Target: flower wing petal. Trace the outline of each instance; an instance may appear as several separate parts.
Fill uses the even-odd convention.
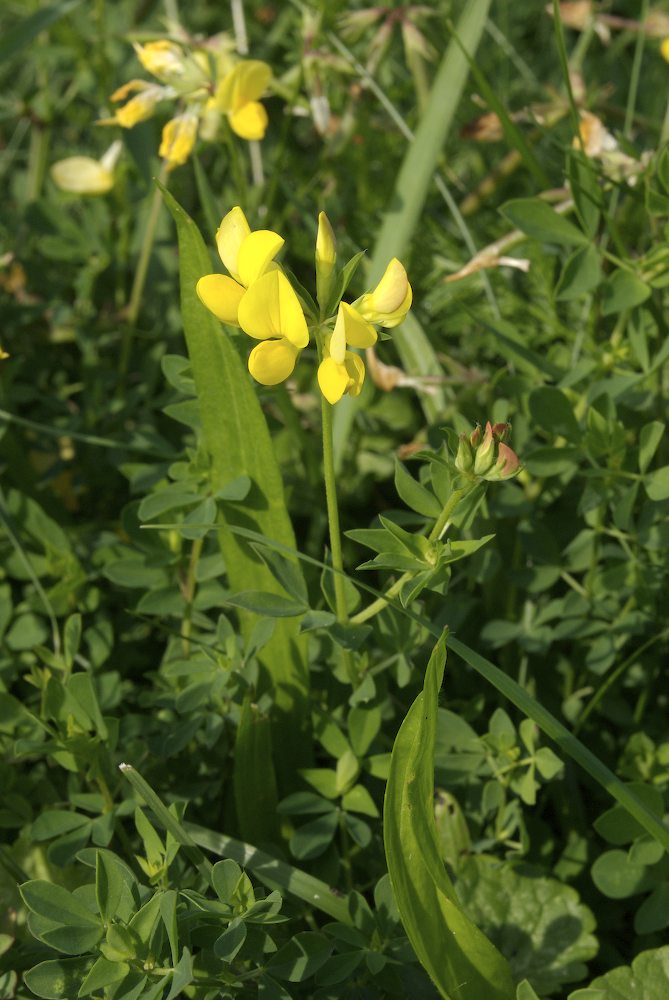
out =
[[[376,342],[378,338],[376,331],[353,307],[345,303],[341,303],[340,309],[343,315],[346,344],[352,347],[359,348],[367,348],[373,346]]]
[[[240,246],[237,262],[240,282],[247,288],[267,270],[268,265],[280,250],[285,241],[279,234],[269,230],[260,230],[250,233],[243,241]]]
[[[318,381],[321,392],[328,402],[333,405],[339,401],[346,391],[349,381],[349,374],[344,364],[337,364],[333,358],[329,357],[322,361],[318,369]]]
[[[231,275],[238,281],[239,275],[238,259],[240,248],[244,240],[249,236],[251,231],[248,222],[242,209],[237,205],[224,217],[216,233],[216,240],[218,252],[224,265]]]
[[[71,193],[92,195],[105,193],[113,187],[114,177],[112,171],[104,167],[100,162],[86,156],[74,156],[55,162],[51,168],[51,176],[54,182],[60,189]]]
[[[245,289],[230,277],[218,274],[210,274],[200,278],[196,286],[196,292],[202,303],[221,321],[228,324],[239,326],[238,313],[240,302],[245,293]]]
[[[358,396],[361,392],[365,377],[365,366],[361,357],[354,353],[346,351],[345,366],[349,380],[347,392],[353,397]]]
[[[251,351],[248,361],[249,371],[255,380],[264,385],[275,385],[285,380],[293,371],[299,351],[288,341],[282,338],[281,340],[269,340],[259,344]]]

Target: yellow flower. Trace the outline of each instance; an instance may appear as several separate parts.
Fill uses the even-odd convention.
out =
[[[660,50],[661,54],[666,61],[669,62],[669,37],[665,37],[660,46]]]
[[[253,282],[243,296],[239,304],[239,325],[250,337],[263,341],[252,350],[248,360],[249,371],[256,380],[265,385],[275,385],[286,379],[293,371],[300,350],[307,346],[309,339],[307,324],[297,296],[286,277],[279,269],[275,268],[264,273]]]
[[[159,156],[166,160],[170,170],[185,163],[191,154],[197,136],[198,120],[196,113],[186,112],[167,122],[163,128]]]
[[[4,360],[10,357],[10,355],[5,351],[4,350],[0,344],[0,360]]]
[[[97,121],[102,125],[119,125],[124,128],[131,128],[152,116],[159,101],[175,96],[174,90],[170,87],[165,87],[137,79],[129,81],[114,92],[111,96],[110,100],[117,102],[124,100],[130,93],[137,92],[122,107],[118,109],[113,117]]]
[[[158,40],[144,45],[135,43],[133,47],[142,66],[153,75],[166,82],[171,82],[174,78],[183,76],[185,68],[183,52],[180,46],[167,40]]]
[[[285,242],[279,234],[268,230],[251,231],[243,211],[238,205],[224,217],[216,234],[217,248],[222,261],[231,276],[212,274],[201,277],[196,286],[197,294],[204,305],[222,322],[234,325],[242,325],[238,316],[239,305],[246,289],[272,266],[274,258]]]
[[[259,100],[269,83],[272,74],[271,69],[266,63],[256,60],[246,60],[237,64],[224,78],[218,86],[215,99],[219,109],[228,116],[229,122],[233,131],[242,138],[249,140],[263,139],[268,123],[267,113]]]
[[[61,190],[74,194],[91,195],[103,194],[112,189],[114,182],[114,168],[122,149],[122,144],[120,140],[116,140],[99,160],[84,156],[75,156],[66,158],[53,164],[50,171],[52,179]]]
[[[363,317],[371,322],[376,323],[388,328],[398,325],[404,318],[410,309],[412,301],[412,290],[404,267],[397,258],[393,258],[388,265],[382,278],[374,290],[362,296],[356,303],[356,307]]]
[[[365,375],[364,363],[358,355],[346,349],[347,345],[352,347],[363,348],[371,347],[377,341],[377,334],[373,327],[351,306],[342,302],[339,307],[336,323],[333,331],[325,341],[322,360],[318,370],[318,381],[321,391],[327,400],[334,405],[346,393],[356,397],[361,391]]]

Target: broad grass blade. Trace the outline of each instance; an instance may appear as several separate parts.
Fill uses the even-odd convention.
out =
[[[464,914],[439,853],[433,809],[434,781],[434,752],[439,690],[442,682],[446,658],[446,634],[437,642],[427,667],[423,689],[409,710],[395,740],[384,804],[384,840],[390,878],[404,927],[419,959],[446,1000],[514,1000],[515,990],[508,963],[486,937]]]

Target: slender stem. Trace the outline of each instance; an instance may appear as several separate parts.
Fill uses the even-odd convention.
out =
[[[119,362],[119,375],[124,376],[127,371],[134,334],[134,330],[141,306],[143,293],[155,239],[156,228],[162,202],[162,193],[157,186],[153,195],[131,292],[126,311],[126,325],[124,330]],[[159,174],[158,179],[161,184],[166,185],[168,173],[168,166],[167,161],[163,161]]]
[[[342,575],[343,569],[343,563],[339,516],[337,500],[334,461],[332,405],[322,396],[322,421],[324,474],[332,563],[333,567],[337,572],[333,574],[334,580],[335,604],[337,620],[344,625],[349,620],[346,606],[345,587],[345,581]]]
[[[384,596],[377,599],[357,614],[351,618],[351,624],[356,625],[361,624],[384,609],[392,599],[398,595],[405,583],[413,578],[415,571],[409,570],[404,573],[386,592]],[[471,490],[477,482],[474,480],[452,493],[428,536],[428,541],[435,541],[440,539],[449,526],[450,519],[457,505]]]

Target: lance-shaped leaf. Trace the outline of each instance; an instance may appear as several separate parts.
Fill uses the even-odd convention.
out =
[[[427,667],[423,690],[415,700],[399,730],[393,749],[384,806],[384,840],[389,873],[402,922],[417,956],[446,1000],[514,1000],[515,989],[508,963],[486,937],[464,914],[440,855],[433,809],[434,781],[434,752],[439,690],[442,682],[446,655],[445,633],[437,643]]]

